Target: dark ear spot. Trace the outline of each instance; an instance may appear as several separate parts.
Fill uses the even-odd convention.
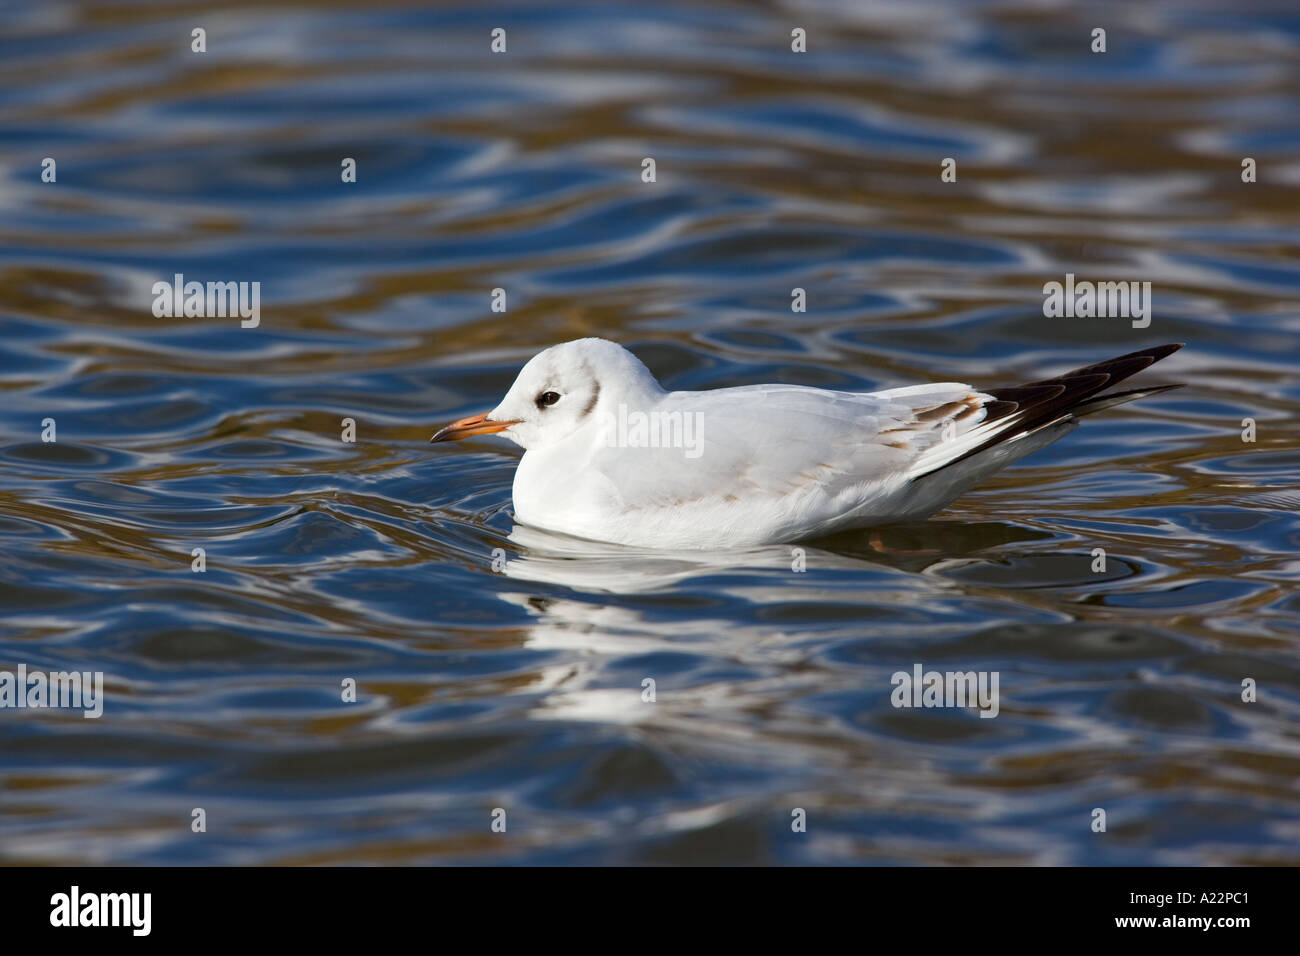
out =
[[[600,383],[597,381],[593,381],[593,387],[591,397],[579,416],[584,418],[592,412],[597,403],[600,393]]]

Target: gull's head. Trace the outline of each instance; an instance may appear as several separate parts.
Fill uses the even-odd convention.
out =
[[[499,432],[526,449],[542,448],[562,441],[582,428],[596,425],[602,414],[623,404],[639,408],[662,391],[651,373],[634,355],[616,343],[598,338],[587,338],[556,345],[536,355],[522,369],[501,403],[492,412],[454,422],[433,436],[432,442],[457,440],[464,437]]]

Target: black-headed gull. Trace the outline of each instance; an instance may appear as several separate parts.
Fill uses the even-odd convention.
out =
[[[990,474],[1065,435],[1083,415],[1178,386],[1162,385],[1102,394],[1103,390],[1178,350],[1181,343],[1148,348],[1038,382],[984,391],[950,382],[854,393],[791,385],[757,385],[702,391],[665,391],[638,358],[614,342],[590,337],[545,349],[526,364],[501,403],[488,414],[462,419],[435,433],[433,443],[499,432],[525,449],[513,483],[515,515],[521,523],[590,539],[649,548],[712,549],[800,541],[840,531],[930,516]]]

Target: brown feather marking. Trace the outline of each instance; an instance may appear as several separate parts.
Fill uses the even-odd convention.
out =
[[[925,409],[917,410],[915,417],[916,421],[924,423],[932,422],[950,417],[963,407],[963,402],[951,402]]]

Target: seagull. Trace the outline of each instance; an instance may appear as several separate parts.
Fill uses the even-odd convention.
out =
[[[666,392],[642,362],[617,342],[586,337],[547,348],[528,361],[499,405],[487,414],[463,418],[436,432],[433,443],[498,433],[525,449],[513,481],[515,520],[525,525],[596,541],[650,549],[713,550],[804,541],[843,531],[930,517],[986,477],[1070,432],[1082,416],[1179,386],[1159,385],[1108,392],[1104,390],[1180,349],[1183,343],[1154,346],[1028,384],[983,390],[949,381],[861,393],[777,384]]]

